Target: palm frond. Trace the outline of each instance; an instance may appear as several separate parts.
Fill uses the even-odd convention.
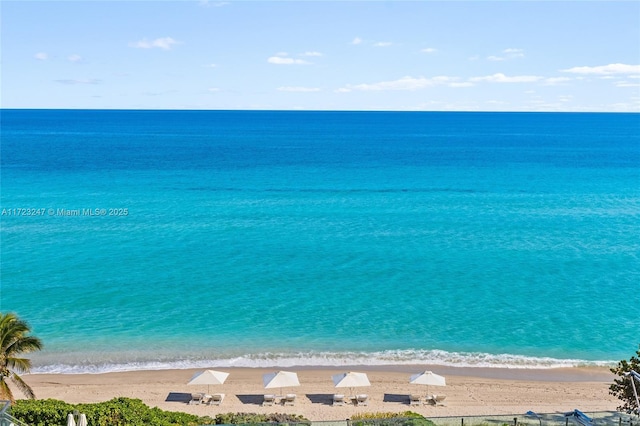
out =
[[[12,380],[24,395],[28,397],[30,399],[35,399],[35,395],[32,389],[21,377],[16,374],[13,374],[11,378]]]
[[[8,346],[5,352],[10,355],[20,353],[27,353],[42,349],[42,342],[38,338],[31,336],[24,336],[17,338],[12,342]]]
[[[34,398],[35,396],[31,388],[17,373],[29,372],[31,365],[31,360],[19,356],[22,354],[40,350],[43,346],[41,341],[36,337],[27,335],[31,332],[29,325],[25,321],[21,320],[13,313],[8,313],[4,314],[0,312],[0,397],[14,401],[14,396],[8,383],[9,379],[22,393],[29,398]]]
[[[0,398],[2,399],[11,401],[12,404],[15,400],[7,382],[6,383],[7,378],[3,378],[0,382]]]
[[[21,373],[29,372],[31,367],[31,360],[24,358],[16,358],[12,357],[6,359],[6,367],[10,370],[14,370]]]

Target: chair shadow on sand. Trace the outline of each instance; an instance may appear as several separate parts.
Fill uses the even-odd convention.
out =
[[[384,395],[383,402],[402,403],[408,405],[410,404],[410,400],[409,395],[405,394],[389,394],[385,393]]]
[[[316,404],[331,405],[333,404],[333,394],[306,394],[306,396],[311,402],[312,403]]]
[[[236,395],[237,398],[244,404],[262,405],[262,404],[264,400],[264,395],[262,394],[251,394],[249,395]]]
[[[177,402],[188,403],[191,399],[192,394],[190,393],[174,392],[170,392],[165,400],[165,402]]]

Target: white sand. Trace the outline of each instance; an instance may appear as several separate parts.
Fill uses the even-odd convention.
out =
[[[278,389],[264,390],[261,375],[278,369],[222,368],[218,370],[230,372],[230,376],[223,385],[211,386],[210,393],[225,393],[225,398],[221,406],[187,405],[185,400],[191,392],[207,392],[207,386],[191,386],[185,385],[197,370],[167,370],[96,374],[36,374],[24,376],[40,399],[51,398],[77,403],[105,401],[120,396],[138,398],[150,406],[167,410],[214,416],[219,413],[235,412],[260,413],[273,412],[299,414],[311,420],[342,420],[361,412],[395,412],[414,411],[429,417],[485,415],[521,415],[529,410],[541,413],[564,412],[579,409],[586,412],[615,410],[620,401],[608,394],[608,388],[615,378],[606,368],[533,370],[510,370],[430,367],[434,372],[446,376],[447,387],[429,386],[429,393],[446,394],[445,407],[421,406],[409,406],[408,394],[413,393],[427,394],[427,387],[407,383],[411,374],[425,370],[425,366],[389,366],[391,367],[290,368],[284,370],[297,371],[302,386],[284,389],[284,393],[295,393],[297,397],[294,407],[284,406],[261,407],[262,396],[267,393],[281,393]],[[336,407],[329,405],[333,393],[350,394],[349,389],[335,389],[330,375],[346,371],[359,371],[368,373],[371,387],[356,388],[355,393],[368,393],[370,401],[367,407],[346,406]]]

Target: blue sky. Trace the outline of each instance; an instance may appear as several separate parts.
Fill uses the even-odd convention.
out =
[[[548,111],[640,111],[640,2],[544,1],[253,1],[1,1],[2,66],[1,106],[9,108],[229,109]]]

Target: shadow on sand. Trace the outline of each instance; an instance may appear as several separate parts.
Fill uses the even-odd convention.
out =
[[[332,405],[333,403],[333,394],[306,394],[306,397],[313,403],[327,405]]]
[[[264,395],[262,394],[253,394],[251,395],[236,395],[239,400],[244,404],[262,405],[262,404],[264,400]]]
[[[188,403],[191,399],[191,393],[170,392],[165,400],[165,402],[177,402]]]
[[[388,394],[384,394],[383,402],[386,402],[401,403],[409,405],[410,402],[409,395],[405,394]]]

